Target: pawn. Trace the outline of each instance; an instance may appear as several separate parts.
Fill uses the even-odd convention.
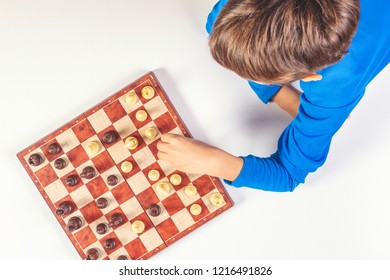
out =
[[[111,249],[115,248],[116,244],[115,240],[111,238],[109,239],[107,239],[104,243],[104,247],[107,249]]]
[[[150,127],[146,129],[144,133],[144,135],[147,139],[151,140],[155,138],[157,135],[158,134],[156,129],[154,127]]]
[[[108,229],[107,225],[103,223],[101,223],[97,225],[96,228],[96,232],[101,235],[105,234],[106,232],[107,234]]]
[[[118,182],[118,177],[115,175],[109,175],[107,178],[107,184],[110,186],[115,186]]]
[[[126,93],[125,99],[126,103],[130,104],[134,104],[137,103],[138,99],[138,97],[136,93],[135,92],[131,92],[127,94]]]
[[[100,147],[98,143],[94,141],[91,141],[86,144],[86,148],[87,152],[93,155],[97,153],[99,151]]]
[[[102,140],[103,142],[107,144],[111,144],[115,142],[118,138],[118,133],[117,135],[116,131],[112,130],[107,132],[103,135]]]
[[[202,207],[198,204],[194,204],[192,205],[191,205],[190,209],[190,213],[195,216],[198,216],[202,211]]]
[[[93,248],[92,248],[88,250],[86,255],[86,259],[89,260],[97,260],[99,257],[99,253],[97,249]]]
[[[106,199],[102,197],[98,199],[97,198],[96,204],[99,209],[103,209],[107,207],[108,206],[108,202],[107,199]]]
[[[129,161],[126,161],[122,162],[121,166],[121,170],[126,173],[129,173],[133,168],[133,166],[131,162]]]
[[[76,184],[77,186],[78,181],[77,177],[75,175],[71,175],[67,177],[66,180],[66,185],[70,186],[71,187],[75,186]]]
[[[181,184],[182,180],[181,176],[178,174],[173,174],[170,178],[170,180],[171,184],[177,186]]]
[[[139,143],[137,138],[133,136],[130,136],[125,139],[125,144],[124,142],[125,147],[131,150],[133,150],[137,148]]]
[[[142,233],[145,229],[145,225],[142,221],[138,220],[137,220],[133,222],[131,227],[133,232],[138,234]]]
[[[37,166],[40,165],[43,161],[43,159],[41,155],[37,153],[35,153],[31,155],[28,160],[28,163],[33,166]]]
[[[63,216],[68,214],[73,210],[71,204],[69,202],[65,201],[61,203],[60,203],[57,209],[56,210],[56,214],[59,216]]]
[[[65,160],[61,158],[57,158],[59,159],[56,159],[54,163],[54,167],[57,169],[62,169],[66,167],[66,165],[67,165]]]
[[[91,178],[95,177],[96,173],[95,169],[93,167],[89,166],[85,167],[80,175],[81,178],[88,179],[93,179]]]
[[[164,195],[168,194],[170,191],[170,185],[166,182],[162,182],[158,183],[156,187],[156,191],[161,194]]]
[[[57,143],[53,143],[49,145],[47,149],[47,152],[50,154],[54,155],[55,154],[59,154],[57,153],[61,152],[61,148]]]
[[[148,209],[148,211],[149,215],[153,217],[158,217],[156,216],[160,215],[161,211],[161,207],[157,204],[152,204]]]
[[[144,110],[139,110],[136,112],[136,116],[135,116],[138,121],[142,122],[146,120],[148,116],[147,112]]]
[[[71,217],[68,222],[66,226],[66,231],[71,232],[72,232],[78,229],[82,226],[82,222],[80,218],[76,217]]]
[[[185,194],[189,197],[192,197],[196,195],[197,194],[197,190],[195,186],[193,185],[189,185],[187,186],[186,186],[184,190]]]
[[[158,170],[154,169],[153,169],[149,171],[148,174],[148,178],[152,181],[156,181],[160,178],[160,174]]]
[[[110,227],[115,226],[117,226],[121,225],[123,220],[120,214],[116,213],[114,214],[110,217],[110,221],[108,225]]]

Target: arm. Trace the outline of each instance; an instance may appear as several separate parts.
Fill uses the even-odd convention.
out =
[[[243,159],[232,155],[227,152],[194,139],[188,138],[173,134],[163,134],[160,141],[157,145],[158,151],[158,157],[163,160],[169,161],[175,168],[184,172],[191,173],[206,174],[232,181],[236,179],[243,165]]]
[[[196,140],[173,134],[164,134],[157,146],[158,150],[158,157],[171,163],[173,167],[184,172],[206,174],[224,179],[226,183],[239,187],[243,186],[268,191],[281,192],[292,191],[300,184],[304,182],[308,173],[313,172],[325,162],[331,142],[333,136],[348,116],[348,114],[359,101],[361,96],[348,105],[340,107],[324,107],[316,105],[304,96],[297,116],[283,132],[278,142],[278,151],[269,157],[259,157],[252,155],[237,157],[217,148]]]
[[[295,118],[298,113],[298,110],[300,102],[299,98],[301,93],[294,87],[290,85],[286,86],[284,86],[272,97],[272,101],[274,101],[279,107],[285,111],[294,118]]]

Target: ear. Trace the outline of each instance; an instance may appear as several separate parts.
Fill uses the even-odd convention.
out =
[[[311,73],[313,74],[310,74],[306,76],[301,79],[303,82],[318,81],[322,79],[322,75],[315,73]]]

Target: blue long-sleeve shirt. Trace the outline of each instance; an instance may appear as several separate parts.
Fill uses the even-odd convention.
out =
[[[225,182],[237,187],[247,187],[277,192],[292,191],[300,184],[304,182],[308,174],[314,172],[325,163],[333,137],[340,128],[351,112],[363,97],[366,87],[372,80],[390,61],[390,0],[378,0],[374,1],[362,0],[360,19],[357,31],[353,39],[348,53],[337,63],[318,72],[322,77],[322,81],[308,82],[301,82],[300,86],[303,91],[300,98],[300,104],[297,116],[285,129],[279,139],[277,151],[269,157],[263,158],[252,155],[242,156],[244,162],[241,172],[233,182]],[[263,102],[267,103],[281,87],[277,85],[266,86],[249,81],[249,85]],[[216,18],[221,10],[228,0],[221,0],[216,3],[208,17],[205,30],[210,33]]]

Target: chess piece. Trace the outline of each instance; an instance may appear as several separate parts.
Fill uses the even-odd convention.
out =
[[[210,197],[210,201],[212,205],[216,206],[220,206],[222,205],[224,201],[223,196],[219,193],[213,193]]]
[[[115,186],[118,182],[118,177],[114,175],[109,175],[107,178],[107,184],[111,186]]]
[[[135,92],[131,92],[127,94],[126,93],[125,99],[126,103],[130,104],[134,104],[137,103],[138,99],[138,97],[136,93]]]
[[[57,143],[53,143],[49,145],[47,149],[47,152],[50,154],[54,155],[55,154],[59,154],[57,153],[61,152],[61,148]]]
[[[121,256],[118,256],[117,260],[128,260],[128,257],[124,255],[119,255]]]
[[[106,232],[107,234],[108,229],[107,225],[103,223],[101,223],[97,225],[96,228],[96,232],[101,235],[105,234]]]
[[[99,209],[103,209],[107,207],[108,206],[108,202],[107,199],[106,199],[102,197],[98,199],[97,198],[96,204]]]
[[[162,182],[158,183],[156,187],[156,191],[161,194],[165,194],[169,193],[170,189],[170,185],[166,182]]]
[[[153,169],[149,171],[148,174],[148,178],[152,181],[156,181],[160,178],[160,174],[158,170]]]
[[[180,175],[178,174],[174,174],[170,177],[170,181],[172,185],[176,186],[180,185],[180,184],[182,181],[182,179]]]
[[[103,142],[107,144],[111,144],[115,142],[118,138],[118,135],[116,131],[112,130],[107,132],[103,135],[102,140]]]
[[[57,169],[61,169],[65,168],[67,164],[65,160],[61,158],[59,158],[55,160],[54,163],[54,167]]]
[[[139,220],[132,222],[132,231],[139,234],[143,232],[145,228],[145,224],[141,221]]]
[[[111,249],[115,248],[116,244],[115,240],[110,238],[110,239],[105,240],[104,245],[105,248],[107,249]]]
[[[139,110],[137,111],[135,116],[138,121],[142,122],[146,120],[148,115],[146,111],[144,110]]]
[[[99,253],[97,249],[93,248],[92,248],[88,250],[86,255],[86,259],[89,260],[97,260],[99,257]]]
[[[78,229],[82,226],[82,222],[80,218],[76,217],[71,217],[68,221],[67,226],[66,224],[66,229],[68,232],[72,232]]]
[[[97,153],[99,151],[100,147],[98,143],[94,141],[91,141],[86,144],[86,149],[88,153],[92,154],[92,155]]]
[[[80,175],[81,178],[88,179],[93,179],[91,178],[95,177],[96,173],[95,169],[93,167],[89,166],[85,167]]]
[[[161,211],[161,207],[157,204],[152,204],[148,209],[148,211],[149,215],[153,217],[158,217],[156,216],[160,215]]]
[[[202,209],[200,205],[198,204],[195,204],[191,205],[190,209],[190,213],[195,216],[199,215],[202,211]]]
[[[150,140],[154,139],[157,135],[157,131],[154,127],[150,127],[146,129],[144,133],[145,137]]]
[[[129,173],[133,168],[133,167],[132,163],[128,161],[124,161],[121,165],[121,170],[126,173]]]
[[[28,160],[28,163],[33,166],[39,166],[43,161],[43,159],[41,155],[37,153],[35,153],[31,155]]]
[[[153,97],[155,93],[154,89],[152,89],[154,88],[150,86],[146,86],[142,88],[141,93],[142,97],[146,98],[144,99],[149,99],[153,98]]]
[[[118,213],[116,213],[111,216],[109,221],[110,221],[108,225],[110,227],[114,226],[118,226],[121,225],[123,220],[120,214]]]
[[[196,195],[197,194],[197,190],[195,186],[191,185],[187,185],[189,186],[186,186],[184,190],[185,194],[189,197],[192,197]]]
[[[138,144],[138,139],[136,137],[132,136],[125,138],[125,147],[131,150],[133,150],[137,148],[139,143]]]
[[[63,216],[69,214],[73,209],[72,210],[72,206],[69,202],[65,201],[63,202],[61,202],[56,210],[56,214],[59,216]]]
[[[78,181],[77,176],[73,175],[71,175],[66,178],[66,182],[65,182],[67,186],[73,187],[73,186],[77,185]]]

